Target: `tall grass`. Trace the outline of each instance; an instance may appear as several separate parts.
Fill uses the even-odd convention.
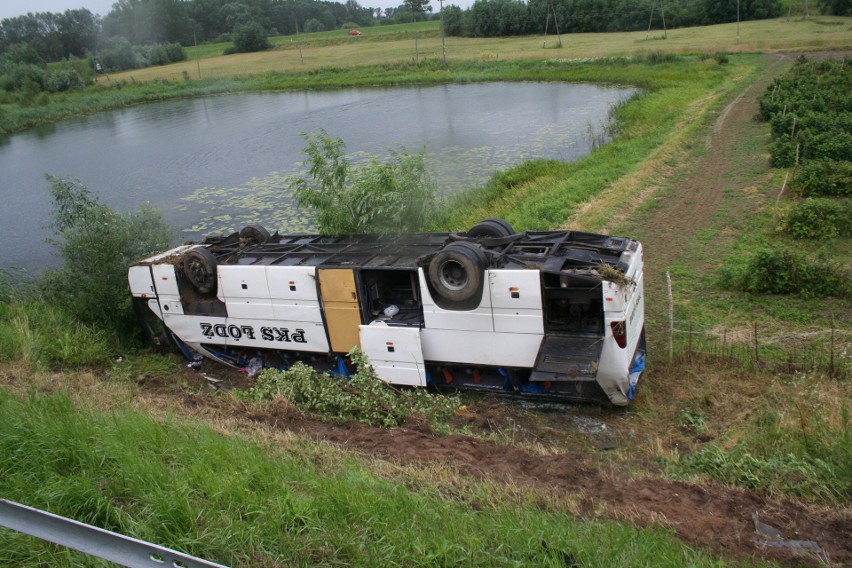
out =
[[[848,403],[844,401],[838,405],[824,402],[817,398],[799,403],[759,408],[750,422],[742,426],[742,430],[728,435],[725,440],[711,444],[697,452],[681,459],[670,470],[676,474],[702,474],[724,482],[773,494],[808,500],[848,504],[852,503],[852,424],[850,424]],[[812,375],[805,375],[800,380],[821,382]]]
[[[107,362],[115,347],[115,340],[110,334],[91,326],[80,323],[61,308],[39,299],[0,301],[0,361],[14,361],[45,368],[50,367],[73,368],[83,366],[100,366]]]
[[[659,529],[639,530],[611,522],[579,521],[565,513],[542,510],[520,499],[512,503],[491,493],[486,485],[479,486],[477,503],[446,496],[454,494],[439,484],[416,486],[376,478],[358,459],[316,449],[313,453],[295,445],[283,449],[219,435],[207,428],[176,421],[159,422],[141,414],[120,410],[107,415],[76,408],[66,395],[32,395],[22,401],[0,390],[0,495],[26,504],[233,566],[328,565],[381,566],[519,566],[566,566],[666,565],[719,566],[723,563],[678,543],[671,535]],[[101,565],[8,530],[0,530],[0,563],[17,566],[70,565]]]

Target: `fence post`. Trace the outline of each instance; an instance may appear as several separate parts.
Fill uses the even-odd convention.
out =
[[[773,229],[777,229],[777,220],[778,208],[781,198],[784,193],[786,186],[788,180],[789,172],[786,172],[781,188],[778,195],[776,199],[775,206],[773,214]]]
[[[673,363],[673,333],[674,335],[673,326],[673,303],[672,284],[670,274],[667,270],[666,274],[667,288],[669,307],[669,335],[668,339],[669,347],[669,363]]]
[[[756,321],[754,323],[754,349],[755,369],[759,366],[760,359],[759,358],[759,354],[758,331],[758,325]]]
[[[689,313],[689,317],[688,340],[688,361],[692,364],[692,351],[693,329],[693,322],[691,316],[691,307]]]
[[[833,313],[831,313],[830,316],[831,333],[830,336],[830,348],[829,371],[829,378],[836,379],[835,364],[835,323]]]

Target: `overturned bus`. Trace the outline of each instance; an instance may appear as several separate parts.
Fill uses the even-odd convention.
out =
[[[153,341],[177,345],[189,358],[199,355],[233,366],[245,366],[249,360],[282,369],[299,360],[323,370],[346,372],[346,354],[357,345],[365,352],[380,378],[392,384],[488,390],[579,401],[608,401],[620,407],[629,404],[645,364],[642,244],[632,239],[572,231],[516,232],[503,219],[485,219],[465,233],[424,233],[377,236],[271,235],[260,226],[250,226],[237,233],[182,246],[135,263],[129,270],[130,288],[137,311]]]

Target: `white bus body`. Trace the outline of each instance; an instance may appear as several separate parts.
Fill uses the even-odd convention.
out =
[[[308,361],[321,370],[343,370],[345,356],[356,345],[365,352],[380,378],[392,384],[477,389],[585,401],[607,400],[621,407],[629,403],[645,362],[642,244],[630,239],[569,231],[516,233],[501,219],[487,219],[466,233],[420,233],[387,237],[367,236],[269,235],[261,227],[249,227],[230,236],[210,238],[196,245],[185,245],[138,262],[129,268],[130,291],[147,330],[154,341],[174,343],[190,357],[194,352],[232,366],[244,366],[248,360],[261,358],[266,366],[286,367],[298,360]]]

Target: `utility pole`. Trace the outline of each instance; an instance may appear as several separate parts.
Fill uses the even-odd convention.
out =
[[[648,40],[649,39],[650,31],[652,23],[653,15],[656,4],[657,3],[652,3],[651,11],[650,13],[648,29],[646,35],[646,40]]]
[[[554,1],[550,0],[550,4],[552,12],[554,17],[554,21],[557,37],[557,47],[561,48],[562,46],[561,37],[558,26],[558,20],[557,15],[555,9]]]
[[[554,22],[556,31],[557,39],[557,47],[561,48],[562,46],[561,37],[558,26],[558,21],[553,0],[548,0],[548,6],[546,16],[545,36],[544,41],[543,48],[546,48],[547,36],[548,31],[549,27],[549,21],[551,13],[553,14]]]
[[[443,0],[439,0],[440,10],[441,40],[442,38],[442,59],[443,65],[447,65],[446,59],[445,36],[445,31],[443,13]]]
[[[740,40],[740,0],[737,0],[737,18],[736,39],[736,43],[739,44]]]
[[[300,42],[299,33],[298,22],[294,14],[293,20],[294,18],[294,23],[296,35],[298,49],[299,49],[300,58],[300,62],[303,66],[304,62],[301,41]]]
[[[808,21],[809,17],[808,0],[804,0],[803,19]]]
[[[200,65],[199,58],[197,39],[195,30],[193,30],[194,45],[195,47],[196,54],[197,74],[199,79],[201,79]]]

